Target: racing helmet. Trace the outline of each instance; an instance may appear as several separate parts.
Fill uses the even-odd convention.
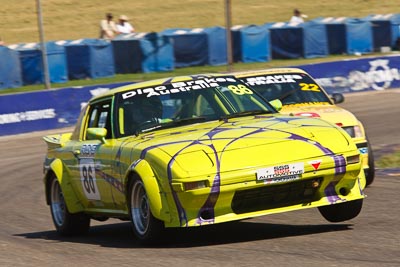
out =
[[[132,121],[136,124],[140,124],[149,121],[155,121],[162,118],[163,110],[162,103],[158,96],[148,97],[145,96],[135,99],[129,111]]]

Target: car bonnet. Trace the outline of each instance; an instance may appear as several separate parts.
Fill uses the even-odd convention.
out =
[[[217,162],[229,162],[235,170],[249,166],[262,166],[286,162],[301,161],[305,159],[311,159],[356,150],[355,144],[344,135],[342,130],[322,120],[290,116],[261,116],[240,118],[222,122],[217,121],[184,127],[153,132],[146,135],[148,141],[146,145],[153,149],[158,148],[170,156],[169,163],[177,164],[186,171],[198,171],[202,172],[209,168],[213,168]],[[152,157],[156,157],[158,153],[151,153]]]
[[[350,112],[338,106],[327,103],[309,103],[305,104],[283,105],[283,106],[279,113],[288,114],[297,116],[312,117],[317,117],[332,123],[343,127],[352,126],[358,125],[359,123],[356,117]]]

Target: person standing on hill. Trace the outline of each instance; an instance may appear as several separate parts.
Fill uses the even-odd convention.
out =
[[[117,29],[120,34],[123,34],[134,33],[135,31],[134,27],[128,22],[129,18],[125,15],[121,15],[119,18],[119,21],[117,25]]]
[[[113,22],[113,17],[111,13],[107,13],[106,15],[106,19],[101,20],[100,25],[100,38],[105,39],[113,39],[115,35],[119,33],[116,26],[114,20]]]

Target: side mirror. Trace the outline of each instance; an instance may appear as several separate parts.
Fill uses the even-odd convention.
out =
[[[282,104],[281,100],[277,99],[275,99],[268,102],[278,111],[280,111],[282,108]]]
[[[344,98],[343,94],[339,93],[335,93],[333,94],[332,94],[331,98],[335,104],[343,103],[344,102]]]
[[[86,138],[89,140],[98,140],[102,142],[102,143],[106,143],[105,138],[107,134],[107,129],[103,128],[88,128]]]

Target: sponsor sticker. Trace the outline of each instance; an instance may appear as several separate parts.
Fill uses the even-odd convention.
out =
[[[249,77],[245,79],[245,81],[248,85],[252,86],[259,85],[276,84],[283,83],[296,83],[298,79],[299,80],[303,80],[301,75],[286,74],[288,75],[269,75],[263,76]]]
[[[309,117],[318,118],[321,116],[317,113],[311,112],[299,112],[301,113],[296,113],[295,116],[300,116]]]
[[[256,173],[257,180],[266,182],[267,183],[272,183],[285,182],[287,181],[299,179],[304,172],[304,163],[295,163],[293,164],[287,164],[270,167],[265,168],[257,170]]]
[[[368,154],[368,148],[366,147],[362,147],[364,148],[359,148],[359,152],[362,154]]]
[[[232,78],[228,77],[214,77],[212,78],[207,78],[195,80],[177,82],[173,82],[169,85],[161,85],[153,87],[141,88],[126,92],[122,94],[123,99],[127,99],[139,95],[145,95],[148,97],[164,95],[168,94],[172,94],[189,91],[217,87],[222,83],[231,82],[236,82],[236,80]]]
[[[313,168],[314,170],[318,170],[320,165],[322,161],[323,160],[315,160],[308,162]]]
[[[19,122],[29,121],[33,121],[47,119],[52,119],[56,117],[56,114],[55,109],[43,109],[41,110],[33,110],[21,112],[4,114],[0,114],[0,124],[21,123]]]

